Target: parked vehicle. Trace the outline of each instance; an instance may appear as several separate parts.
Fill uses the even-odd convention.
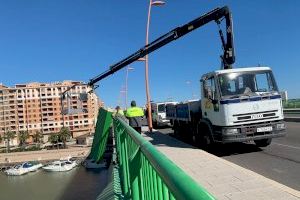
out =
[[[152,118],[153,126],[156,127],[170,125],[170,119],[169,121],[166,117],[166,106],[170,104],[170,105],[175,104],[177,103],[175,102],[159,102],[155,103],[151,103],[151,108]]]
[[[15,175],[13,176],[21,175],[31,172],[36,171],[43,166],[41,163],[35,161],[31,161],[29,162],[25,162],[19,165],[17,165],[13,167],[6,170],[5,173],[8,175]]]
[[[246,68],[219,70],[203,75],[201,79],[201,100],[183,102],[176,105],[171,105],[167,111],[167,118],[171,120],[174,124],[173,128],[175,134],[182,137],[193,138],[198,144],[207,145],[216,142],[228,143],[235,142],[254,141],[257,146],[263,147],[269,145],[273,137],[280,137],[285,135],[285,125],[283,121],[283,110],[280,96],[275,79],[269,67],[255,67],[253,68]]]
[[[215,22],[217,25],[223,52],[220,57],[221,59],[221,70],[213,71],[202,76],[201,81],[201,101],[190,101],[175,105],[176,116],[168,116],[174,125],[174,132],[196,140],[200,144],[208,145],[214,142],[239,142],[253,140],[259,146],[266,146],[270,144],[273,137],[285,136],[285,125],[283,122],[283,116],[281,98],[274,77],[270,68],[266,67],[257,67],[236,69],[232,69],[235,62],[234,38],[232,16],[228,6],[214,9],[195,19],[164,34],[124,59],[109,67],[109,69],[103,73],[90,80],[88,85],[92,85],[121,69],[168,44],[211,22]],[[187,69],[182,68],[182,71]]]

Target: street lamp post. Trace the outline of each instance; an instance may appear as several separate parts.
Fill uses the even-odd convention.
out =
[[[152,118],[150,98],[149,84],[148,71],[148,53],[145,57],[145,74],[146,92],[147,101],[148,115],[148,123],[149,131],[152,132]],[[165,4],[165,2],[163,1],[154,1],[150,0],[149,2],[148,15],[146,31],[146,45],[148,45],[149,33],[150,20],[151,14],[151,9],[152,5],[155,6],[160,6]]]
[[[122,85],[120,91],[118,103],[119,106],[123,107],[124,106],[125,107],[126,106],[126,102],[122,100],[123,98],[126,94],[126,90],[125,86]]]
[[[133,70],[134,68],[129,66],[128,65],[126,69],[126,73],[125,88],[125,93],[126,91],[125,96],[125,100],[126,110],[128,106],[128,74],[129,70]]]

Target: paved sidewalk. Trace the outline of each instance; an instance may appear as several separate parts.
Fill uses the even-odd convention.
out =
[[[155,146],[159,150],[188,174],[197,182],[209,191],[217,200],[264,200],[268,199],[281,200],[293,200],[300,199],[300,192],[265,177],[254,172],[227,161],[223,159],[210,154],[202,150],[189,145],[167,135],[162,134],[156,131],[154,134],[143,134],[143,136]]]

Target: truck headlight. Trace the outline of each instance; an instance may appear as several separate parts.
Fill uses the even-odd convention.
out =
[[[238,134],[239,132],[237,128],[226,128],[228,129],[223,129],[223,134],[225,135],[229,135]]]
[[[280,124],[276,124],[276,129],[279,130],[285,129],[285,124],[283,123],[278,123]]]

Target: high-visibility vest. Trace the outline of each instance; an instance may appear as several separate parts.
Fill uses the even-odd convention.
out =
[[[144,116],[144,112],[141,108],[137,107],[131,107],[127,109],[126,113],[126,117],[140,117]]]

